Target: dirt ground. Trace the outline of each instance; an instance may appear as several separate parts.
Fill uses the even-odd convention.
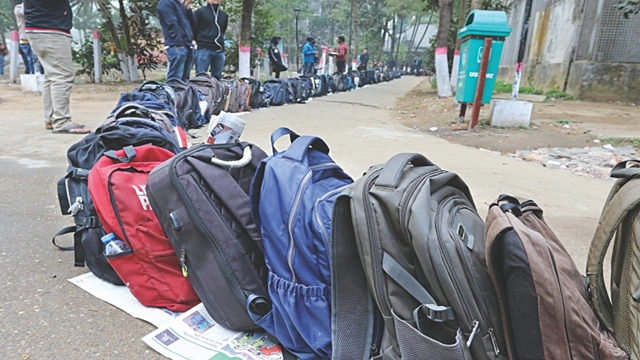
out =
[[[438,98],[435,89],[431,89],[429,82],[425,78],[423,82],[398,101],[396,119],[406,126],[423,131],[459,144],[506,153],[513,153],[517,150],[530,150],[551,147],[571,148],[603,145],[606,141],[600,143],[593,141],[601,139],[622,138],[631,139],[640,137],[640,107],[631,104],[613,103],[597,103],[569,100],[559,100],[534,103],[530,128],[493,128],[486,125],[489,120],[489,105],[483,106],[480,116],[480,125],[473,131],[450,131],[450,124],[457,122],[460,107],[454,104],[452,98],[444,99]],[[467,107],[466,121],[471,119],[471,107]],[[429,131],[433,127],[438,127],[437,131]]]

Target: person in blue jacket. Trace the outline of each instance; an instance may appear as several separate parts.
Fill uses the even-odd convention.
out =
[[[306,43],[303,48],[303,75],[313,75],[314,71],[314,67],[315,57],[317,55],[317,51],[315,49],[315,40],[313,37],[309,36]]]
[[[193,65],[193,42],[194,38],[192,29],[195,25],[195,17],[193,12],[190,8],[191,0],[160,0],[157,7],[157,13],[164,37],[164,43],[167,57],[169,64],[166,79],[176,78],[186,82],[189,78],[190,73]]]

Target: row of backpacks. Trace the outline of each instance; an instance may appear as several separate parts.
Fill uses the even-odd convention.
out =
[[[640,208],[640,163],[622,162],[613,169],[612,176],[618,179],[608,198],[591,245],[586,282],[563,245],[544,220],[542,209],[533,201],[502,194],[490,205],[486,221],[480,219],[469,188],[457,174],[440,168],[420,154],[398,154],[381,165],[373,166],[355,182],[329,157],[329,147],[322,139],[279,128],[271,136],[271,157],[254,144],[196,145],[184,151],[163,127],[132,112],[104,125],[69,149],[69,161],[88,161],[73,169],[61,184],[61,208],[76,219],[76,260],[81,252],[92,272],[111,283],[125,284],[142,304],[184,311],[201,301],[213,319],[230,330],[265,330],[287,353],[301,359],[623,359],[640,357],[637,324],[639,298],[637,220]],[[105,257],[101,237],[110,232],[127,244],[128,252]],[[604,283],[603,263],[613,238],[611,299]],[[275,143],[284,136],[292,143],[284,150],[277,150]]]

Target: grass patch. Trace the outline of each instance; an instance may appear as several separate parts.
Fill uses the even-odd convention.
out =
[[[494,86],[494,92],[503,93],[511,93],[512,89],[512,84],[505,81],[496,81],[495,85]]]
[[[556,120],[556,124],[557,123],[561,125],[567,125],[571,123],[573,121],[569,120]]]
[[[569,94],[563,91],[556,89],[552,89],[545,94],[548,98],[552,98],[566,100],[572,100],[575,98]]]
[[[637,149],[640,149],[640,138],[604,138],[599,140],[602,142],[600,143],[605,144],[611,144],[612,146],[619,147],[623,146],[630,145]]]

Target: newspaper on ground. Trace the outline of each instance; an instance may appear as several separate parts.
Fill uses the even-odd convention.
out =
[[[140,304],[125,286],[117,286],[98,278],[93,273],[87,273],[67,280],[96,297],[119,308],[134,317],[150,323],[159,328],[141,339],[153,349],[159,353],[171,359],[218,360],[232,359],[253,360],[282,360],[281,348],[269,340],[264,332],[240,332],[228,330],[217,323],[211,318],[201,303],[185,313],[174,313],[169,310],[144,306]]]
[[[94,296],[124,311],[134,317],[148,322],[157,327],[162,327],[173,320],[177,315],[166,309],[147,307],[144,306],[134,297],[126,286],[119,286],[112,284],[97,277],[90,272],[68,280]]]
[[[146,336],[142,340],[152,348],[161,354],[171,359],[214,360],[234,359],[253,360],[278,360],[283,358],[280,347],[269,340],[264,332],[240,332],[228,330],[215,322],[208,314],[203,305],[200,304],[176,318],[170,323]]]

